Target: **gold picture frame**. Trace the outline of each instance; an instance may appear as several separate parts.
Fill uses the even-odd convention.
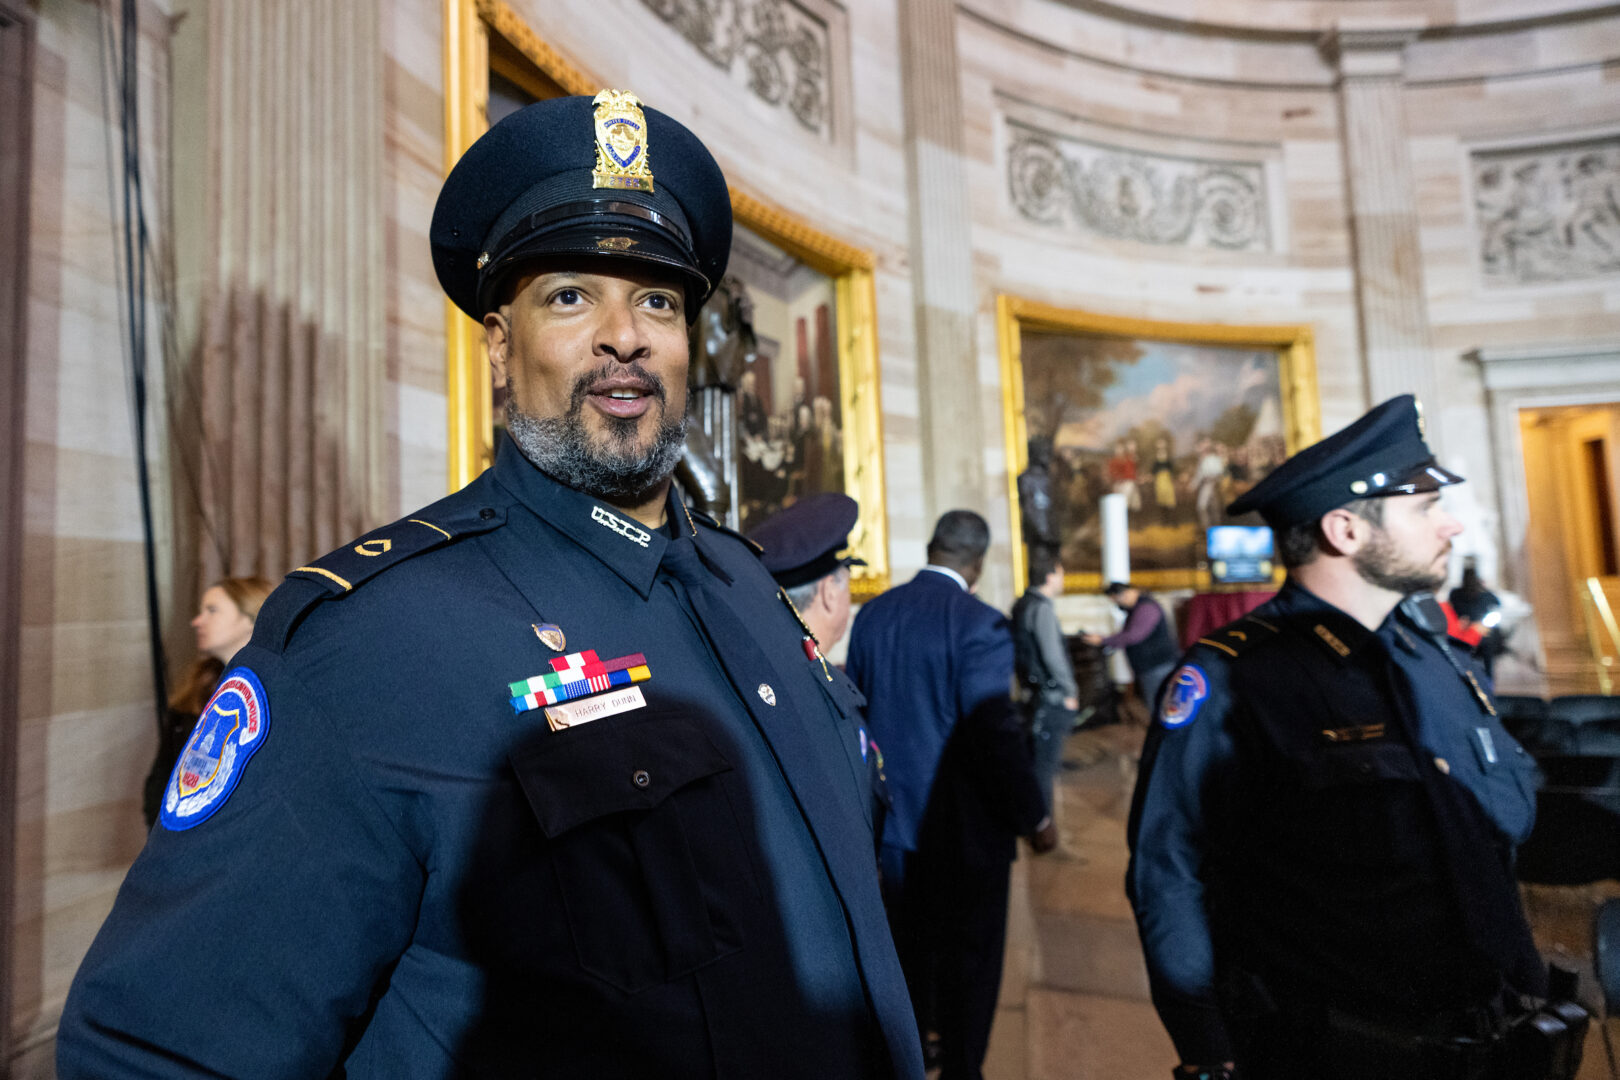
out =
[[[814,227],[804,218],[733,185],[730,192],[735,221],[834,281],[841,408],[847,445],[854,451],[845,453],[845,490],[861,504],[860,516],[850,536],[849,551],[868,565],[854,568],[851,591],[858,602],[884,592],[890,580],[873,252],[842,241]],[[444,0],[445,38],[445,173],[488,127],[488,82],[492,71],[541,98],[566,94],[593,94],[603,85],[548,44],[514,9],[500,0]],[[479,475],[493,460],[493,422],[482,327],[446,300],[448,435],[448,483],[453,492]]]
[[[1086,335],[1090,336],[1276,351],[1278,363],[1278,384],[1287,454],[1319,440],[1321,428],[1313,332],[1309,325],[1239,325],[1173,322],[1110,315],[1065,308],[1004,294],[997,297],[997,322],[1006,449],[1014,582],[1023,583],[1027,567],[1016,479],[1028,465],[1028,426],[1026,422],[1022,338],[1026,331]],[[1210,588],[1209,573],[1200,569],[1133,572],[1132,582],[1151,588]],[[1065,588],[1071,591],[1096,591],[1103,583],[1098,572],[1066,573]]]

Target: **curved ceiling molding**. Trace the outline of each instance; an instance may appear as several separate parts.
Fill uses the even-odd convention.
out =
[[[1309,40],[1334,27],[1340,19],[1422,19],[1432,34],[1480,33],[1490,34],[1610,16],[1620,12],[1620,6],[1606,0],[1214,0],[1052,0],[1056,5],[1101,15],[1115,21],[1198,34],[1273,40]]]
[[[1320,49],[1329,32],[1316,27],[1263,29],[1173,20],[1105,0],[960,0],[957,6],[961,18],[1021,43],[1082,62],[1171,82],[1274,91],[1331,90],[1340,73]],[[1398,18],[1391,0],[1225,0],[1200,3],[1199,10],[1268,11],[1280,6],[1305,11],[1336,10],[1335,28],[1371,28],[1386,22],[1421,27],[1406,50],[1407,85],[1444,85],[1561,75],[1610,67],[1620,52],[1620,4],[1587,2],[1580,10],[1541,14],[1529,22],[1505,17],[1491,24],[1495,33],[1488,45],[1458,29],[1425,25],[1425,8],[1467,6],[1470,0],[1442,4],[1411,0],[1398,6],[1408,13]],[[1500,0],[1498,8],[1550,3],[1558,0]],[[1193,0],[1135,0],[1141,6],[1189,3]]]

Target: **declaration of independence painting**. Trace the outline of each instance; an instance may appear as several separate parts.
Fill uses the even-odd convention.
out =
[[[1124,495],[1128,512],[1131,571],[1153,585],[1185,584],[1203,560],[1205,530],[1231,521],[1224,508],[1288,456],[1280,350],[1271,345],[1230,345],[1027,329],[1021,332],[1023,395],[1028,437],[1050,437],[1054,449],[1052,489],[1059,504],[1063,563],[1067,574],[1092,576],[1101,572],[1099,499],[1108,492]]]
[[[837,344],[834,281],[740,224],[735,228],[728,280],[745,288],[755,345],[742,367],[737,390],[739,516],[743,531],[802,497],[821,492],[845,490],[844,425]]]

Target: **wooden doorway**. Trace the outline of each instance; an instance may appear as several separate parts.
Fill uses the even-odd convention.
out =
[[[1524,408],[1518,411],[1529,505],[1529,580],[1532,604],[1538,613],[1546,657],[1549,692],[1555,693],[1597,691],[1598,675],[1581,594],[1588,579],[1597,579],[1610,604],[1620,608],[1620,406],[1619,402]]]

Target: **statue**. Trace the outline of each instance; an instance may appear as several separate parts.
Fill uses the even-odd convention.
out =
[[[688,419],[685,454],[675,473],[690,505],[733,527],[738,526],[739,512],[736,395],[748,367],[757,357],[757,340],[752,323],[752,305],[745,283],[735,276],[725,276],[689,331],[690,357],[688,380]]]
[[[734,275],[724,277],[690,330],[692,357],[688,382],[690,388],[698,389],[716,386],[728,391],[735,391],[746,368],[757,357],[757,339],[752,322],[753,308],[744,283]]]
[[[1055,491],[1052,470],[1054,447],[1051,437],[1037,435],[1030,437],[1028,444],[1029,465],[1016,479],[1023,534],[1028,556],[1028,565],[1033,565],[1039,553],[1058,557],[1061,546],[1061,509]]]
[[[684,453],[675,470],[675,477],[685,495],[688,505],[723,521],[731,503],[731,488],[726,479],[720,459],[708,435],[698,423],[689,420],[686,430]]]

